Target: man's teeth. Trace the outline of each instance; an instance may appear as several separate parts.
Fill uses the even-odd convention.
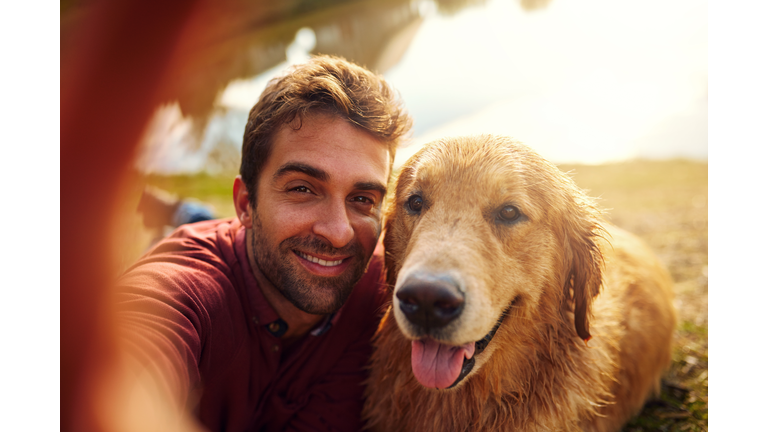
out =
[[[305,259],[311,262],[324,266],[328,267],[332,266],[336,266],[342,263],[343,259],[334,261],[328,261],[297,251],[300,256]]]

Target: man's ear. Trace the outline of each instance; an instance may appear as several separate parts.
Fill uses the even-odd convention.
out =
[[[233,187],[233,200],[237,216],[242,225],[249,229],[252,228],[252,214],[253,210],[250,204],[250,196],[247,188],[240,175],[238,175],[235,179]]]

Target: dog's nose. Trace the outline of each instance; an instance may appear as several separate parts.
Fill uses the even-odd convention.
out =
[[[464,294],[458,289],[458,285],[451,278],[411,276],[407,279],[396,295],[399,300],[400,309],[412,323],[425,329],[436,328],[441,328],[460,315],[464,304]]]

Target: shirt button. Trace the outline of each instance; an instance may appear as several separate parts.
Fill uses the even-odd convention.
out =
[[[268,327],[270,331],[274,333],[278,331],[280,327],[278,323],[276,322],[270,323]]]
[[[273,347],[273,351],[276,352],[277,352],[281,349],[280,348],[278,345],[274,345]]]

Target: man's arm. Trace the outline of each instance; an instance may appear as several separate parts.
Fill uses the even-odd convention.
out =
[[[203,347],[210,335],[211,321],[208,305],[219,301],[219,290],[205,289],[200,287],[219,286],[223,283],[216,270],[198,262],[192,267],[182,257],[169,262],[158,260],[141,263],[133,268],[120,279],[116,296],[117,306],[118,330],[129,373],[133,375],[137,381],[152,382],[156,390],[160,392],[177,413],[190,411],[196,403],[190,396],[201,381],[199,363]]]

